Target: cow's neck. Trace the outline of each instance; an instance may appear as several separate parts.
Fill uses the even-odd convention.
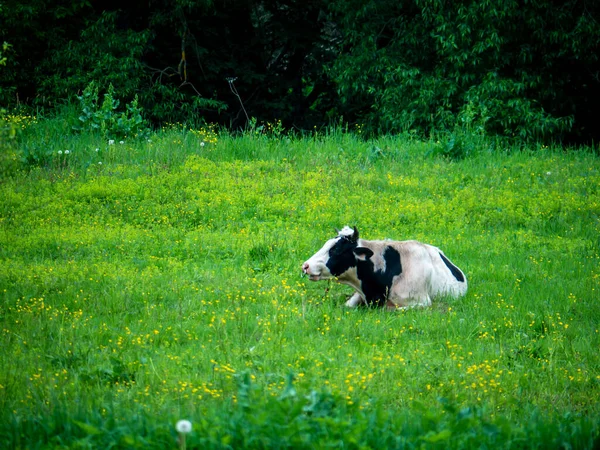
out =
[[[356,267],[352,267],[336,279],[340,283],[348,285],[352,287],[356,290],[362,293],[361,284],[357,276],[357,272]]]

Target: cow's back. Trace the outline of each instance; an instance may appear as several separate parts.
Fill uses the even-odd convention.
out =
[[[435,298],[441,296],[448,295],[456,298],[465,294],[467,290],[467,282],[466,277],[462,271],[450,261],[440,249],[432,245],[413,240],[405,241],[382,241],[399,251],[402,265],[402,273],[398,280],[399,287],[397,294],[403,296],[407,293],[411,296]]]
[[[464,272],[451,262],[449,258],[438,248],[432,245],[424,244],[431,258],[433,269],[433,273],[431,281],[431,297],[448,295],[456,298],[465,295],[467,288],[467,280]]]

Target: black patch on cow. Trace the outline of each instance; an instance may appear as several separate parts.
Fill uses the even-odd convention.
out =
[[[441,258],[450,271],[457,281],[461,282],[465,281],[463,273],[454,265],[441,253],[439,253]]]
[[[350,239],[350,238],[343,236],[335,243],[329,251],[329,258],[326,264],[327,267],[333,276],[339,276],[351,268],[356,266],[356,260],[353,251],[357,246],[357,242]]]
[[[367,252],[363,252],[362,255],[367,256],[367,260],[356,260],[357,271],[357,275],[361,283],[361,287],[368,304],[378,306],[385,306],[388,294],[392,286],[393,278],[401,274],[402,269],[399,251],[389,246],[384,249],[383,257],[385,261],[385,271],[375,271],[374,264],[370,259]]]

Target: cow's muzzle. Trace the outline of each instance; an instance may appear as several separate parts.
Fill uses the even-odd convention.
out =
[[[308,275],[310,281],[318,281],[322,279],[321,277],[322,273],[321,272],[317,273],[311,273],[311,269],[309,264],[308,263],[304,263],[302,267],[302,276],[304,276]]]

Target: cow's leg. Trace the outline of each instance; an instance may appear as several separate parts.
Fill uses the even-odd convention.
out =
[[[415,299],[414,300],[410,305],[412,307],[430,307],[432,303],[430,296],[428,294],[424,294],[424,295]]]
[[[363,297],[359,292],[355,292],[347,301],[345,304],[345,306],[350,308],[354,308],[358,306],[365,301]]]

